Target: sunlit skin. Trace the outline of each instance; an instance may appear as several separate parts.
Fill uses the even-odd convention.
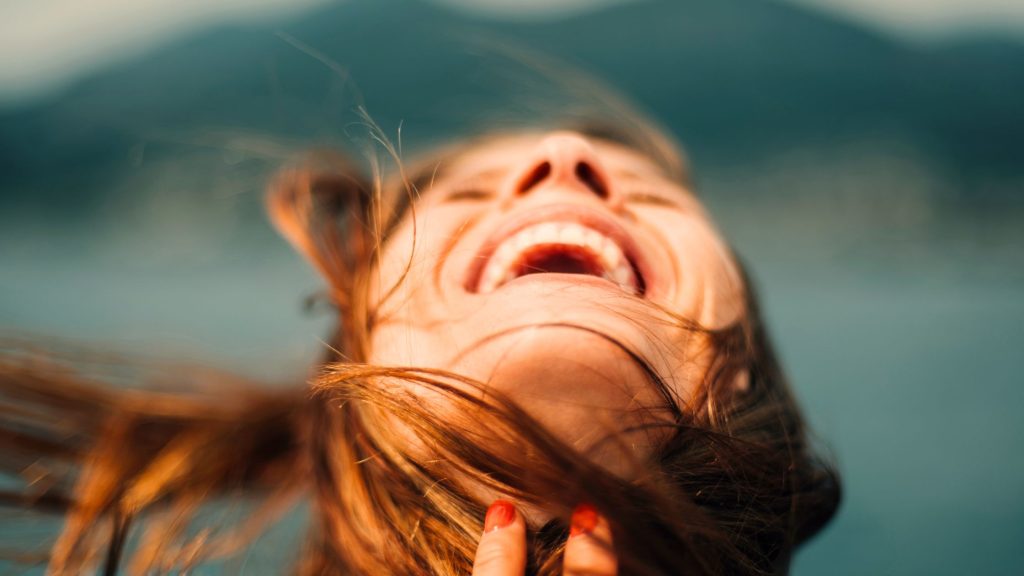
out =
[[[371,363],[436,368],[474,378],[507,395],[561,438],[611,470],[628,475],[628,463],[648,456],[662,437],[656,432],[631,433],[622,445],[595,444],[610,433],[670,418],[664,399],[637,358],[641,359],[667,383],[677,405],[684,405],[704,377],[710,352],[705,337],[687,322],[713,329],[733,324],[743,313],[743,284],[732,256],[697,199],[682,184],[670,180],[652,160],[620,145],[568,132],[516,135],[487,140],[437,167],[437,176],[387,241],[373,280],[371,304],[380,306],[371,338]],[[480,271],[488,254],[484,246],[500,242],[502,234],[524,223],[537,224],[545,221],[599,223],[621,231],[643,285],[642,295],[599,276],[576,273],[536,273],[520,276],[489,291],[480,290]]]

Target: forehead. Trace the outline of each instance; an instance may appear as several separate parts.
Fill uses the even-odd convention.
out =
[[[479,139],[450,152],[435,161],[435,179],[467,177],[482,174],[501,173],[531,159],[536,153],[546,133],[523,134],[492,136]],[[636,150],[615,142],[594,138],[587,138],[599,159],[608,171],[639,176],[666,177],[665,171],[654,161]]]

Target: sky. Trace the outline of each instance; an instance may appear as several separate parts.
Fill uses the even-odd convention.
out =
[[[100,68],[157,47],[193,31],[216,25],[266,21],[307,11],[326,3],[346,0],[88,0],[3,0],[0,4],[0,104],[22,102],[57,91],[61,87]],[[913,39],[933,39],[973,30],[992,30],[1024,38],[1024,0],[785,0],[844,15]],[[491,17],[550,18],[603,7],[610,4],[643,0],[430,0],[437,3]]]
[[[892,31],[918,37],[940,37],[965,31],[984,30],[994,30],[1024,38],[1024,0],[787,0],[792,2],[842,14]]]
[[[1024,0],[781,0],[841,14],[901,33],[927,36],[951,34],[966,28],[995,28],[1024,35]],[[632,0],[433,0],[438,3],[483,13],[524,17],[543,17],[610,4],[627,2]]]

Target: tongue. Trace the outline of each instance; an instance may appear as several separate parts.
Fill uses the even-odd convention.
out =
[[[519,266],[516,272],[516,277],[538,273],[558,273],[602,276],[603,272],[600,266],[589,254],[567,250],[562,248],[537,250],[528,255]]]

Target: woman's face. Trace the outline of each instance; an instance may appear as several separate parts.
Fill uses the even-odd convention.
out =
[[[510,397],[563,440],[617,471],[629,457],[648,455],[662,437],[653,432],[629,432],[626,442],[595,445],[609,434],[671,418],[664,393],[652,381],[650,371],[662,379],[677,406],[683,409],[703,381],[712,352],[706,336],[692,327],[721,328],[739,320],[743,311],[743,287],[735,262],[696,198],[646,157],[620,145],[568,132],[506,136],[487,140],[437,164],[433,179],[386,242],[372,282],[371,305],[379,307],[371,338],[370,361],[377,364],[438,368],[471,377]]]

